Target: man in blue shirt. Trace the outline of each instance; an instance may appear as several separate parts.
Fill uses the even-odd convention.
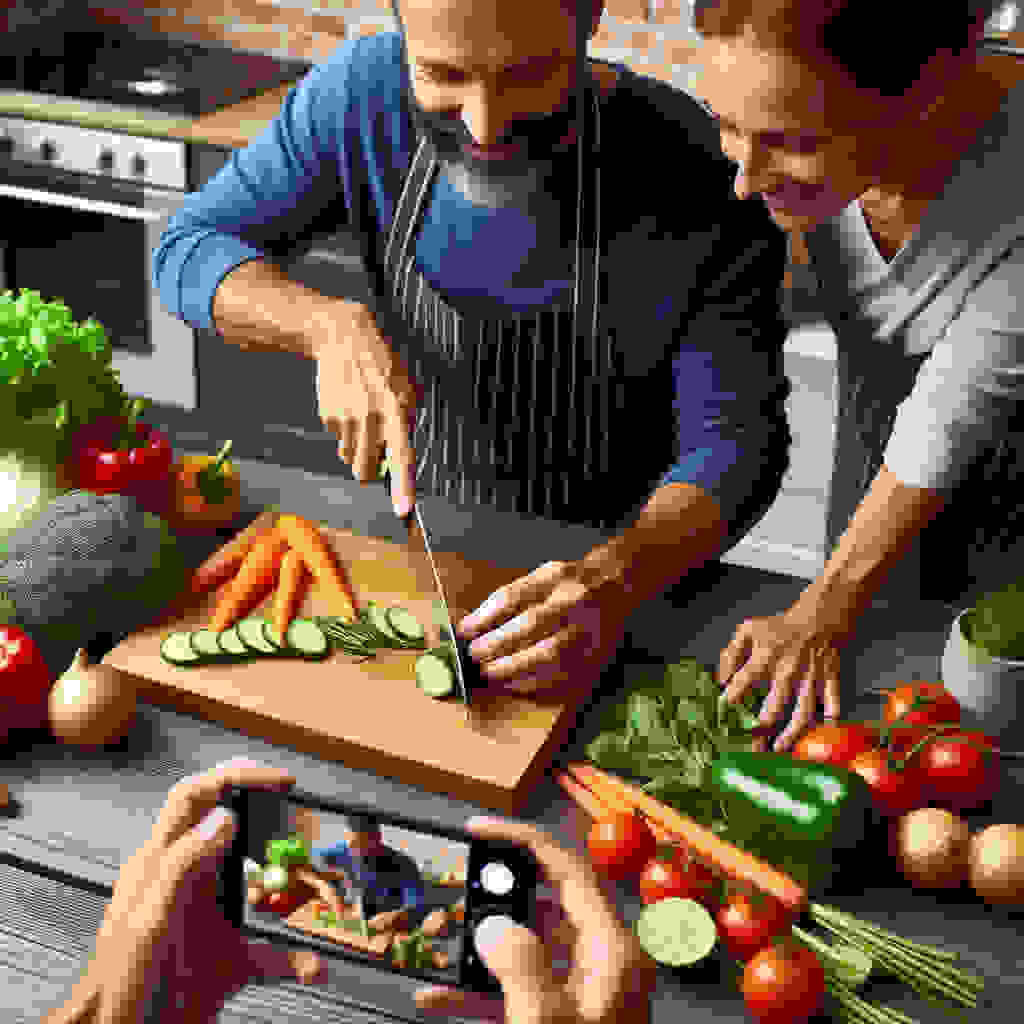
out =
[[[361,892],[363,916],[367,920],[380,913],[406,908],[413,912],[425,906],[425,894],[420,870],[412,858],[382,843],[380,826],[369,816],[349,815],[345,817],[348,827],[347,840],[329,846],[317,847],[311,850],[314,866],[321,862],[331,868],[344,870],[349,880],[349,888],[355,899]]]
[[[488,681],[530,692],[594,680],[617,650],[631,612],[737,542],[771,506],[789,462],[782,346],[788,330],[777,303],[786,261],[785,237],[760,203],[733,199],[734,165],[723,156],[715,124],[693,98],[665,84],[586,57],[586,42],[601,20],[602,2],[535,0],[528,13],[500,0],[401,0],[400,30],[346,42],[291,91],[267,131],[240,150],[172,219],[154,256],[154,282],[166,307],[197,327],[216,327],[227,341],[294,352],[316,361],[319,417],[339,437],[339,454],[363,483],[375,479],[385,447],[389,451],[396,513],[408,514],[418,492],[599,528],[609,538],[581,558],[550,562],[500,590],[458,626]],[[373,291],[370,304],[346,302],[293,281],[282,269],[309,240],[341,229],[358,237]]]

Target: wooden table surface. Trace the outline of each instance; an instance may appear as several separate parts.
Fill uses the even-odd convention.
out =
[[[173,782],[240,753],[290,769],[304,788],[459,827],[480,808],[242,735],[184,715],[143,704],[136,730],[118,747],[88,754],[58,745],[44,734],[27,734],[0,754],[0,779],[11,787],[12,809],[0,824],[0,1019],[11,1024],[36,1021],[61,1001],[85,963],[119,866],[144,842]],[[1024,978],[1024,960],[1018,956],[1021,915],[996,915],[966,893],[943,897],[914,891],[893,872],[879,878],[847,876],[825,900],[909,938],[958,950],[968,966],[986,975],[994,1003],[984,1019],[1008,1020]],[[742,567],[716,564],[686,586],[678,585],[630,621],[630,644],[638,651],[668,662],[689,654],[711,665],[741,619],[783,610],[799,594],[804,582]],[[862,692],[919,675],[934,679],[954,609],[945,605],[869,608],[844,659],[844,716],[865,720],[878,714],[878,700]],[[224,1022],[377,1021],[383,1015],[417,1021],[412,995],[418,984],[389,973],[340,962],[332,965],[330,987],[311,992],[298,985],[248,986],[230,1000],[218,1018]],[[438,545],[469,557],[494,558],[493,536],[502,536],[501,556],[513,564],[539,564],[552,558],[577,558],[601,539],[595,530],[511,518],[422,498]],[[286,492],[294,512],[397,541],[401,530],[379,488],[256,463],[241,464],[248,515]],[[724,983],[689,985],[665,972],[652,1004],[653,1021],[705,1024],[746,1021],[741,998]],[[583,851],[586,821],[548,775],[534,790],[521,817],[549,830],[567,847]],[[605,705],[616,698],[622,665],[643,656],[622,652],[581,714],[579,729],[556,759],[558,764],[581,758]],[[969,817],[972,829],[997,821],[1019,821],[1024,767],[1011,762],[1003,788],[987,815]],[[895,985],[881,985],[876,996],[925,1023],[946,1019]],[[640,909],[628,887],[608,890],[627,924],[634,923]]]

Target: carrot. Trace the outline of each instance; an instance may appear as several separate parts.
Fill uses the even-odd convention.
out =
[[[287,543],[275,528],[268,535],[254,545],[246,556],[236,576],[218,603],[208,628],[213,631],[222,631],[246,615],[262,601],[273,589],[276,584],[281,562],[287,549]]]
[[[308,577],[304,561],[299,553],[293,549],[289,549],[283,557],[281,564],[280,577],[274,605],[273,622],[274,639],[283,647],[285,634],[303,595]]]
[[[596,794],[610,794],[605,802],[624,801],[685,843],[698,856],[732,879],[753,885],[768,893],[797,915],[807,907],[807,892],[788,876],[730,843],[630,784],[589,764],[573,763],[567,767],[574,776]]]
[[[566,793],[596,821],[604,819],[617,811],[631,813],[632,809],[622,800],[613,805],[600,799],[565,772],[556,776],[556,781]],[[644,820],[659,842],[666,843],[678,841],[676,837],[648,818]],[[603,795],[606,799],[615,799],[615,795],[606,791]]]
[[[238,570],[247,554],[255,542],[267,533],[269,529],[265,521],[259,522],[260,517],[243,530],[225,547],[215,552],[200,565],[191,576],[188,592],[193,597],[203,595],[232,577]],[[277,506],[267,506],[276,515]]]
[[[349,621],[356,621],[356,601],[329,546],[315,525],[307,519],[294,515],[282,515],[276,525],[290,546],[300,553],[308,569]]]

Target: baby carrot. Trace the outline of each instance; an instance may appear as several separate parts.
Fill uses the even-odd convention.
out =
[[[276,584],[281,562],[287,549],[287,543],[275,529],[254,545],[245,558],[237,574],[218,603],[208,628],[217,632],[224,630],[246,615],[262,601],[273,589]]]
[[[577,779],[597,794],[609,793],[611,799],[623,800],[682,841],[698,856],[732,879],[749,883],[773,896],[797,915],[807,907],[807,892],[788,876],[730,843],[630,784],[589,764],[573,763],[567,767]]]
[[[303,595],[308,575],[305,564],[300,554],[293,549],[289,549],[283,557],[273,613],[273,631],[275,642],[284,647],[284,636],[299,604]]]
[[[586,788],[578,783],[568,773],[562,773],[556,776],[556,782],[593,820],[599,821],[617,812],[631,813],[631,808],[623,801],[613,804],[599,798]],[[678,842],[677,838],[650,819],[645,819],[645,822],[659,842],[666,843]],[[612,797],[611,793],[605,792],[604,798]]]
[[[300,553],[308,569],[348,621],[356,621],[356,601],[329,546],[315,525],[307,519],[294,515],[283,515],[278,520],[277,527],[290,546]]]
[[[227,546],[215,552],[200,565],[191,576],[189,590],[192,596],[201,596],[228,579],[237,572],[253,544],[271,528],[261,516],[238,534]],[[275,515],[277,506],[270,506]]]

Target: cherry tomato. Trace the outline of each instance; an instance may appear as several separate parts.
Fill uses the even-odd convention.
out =
[[[278,891],[270,893],[266,900],[267,910],[282,916],[292,913],[303,901],[303,893],[298,889],[288,891]]]
[[[592,864],[599,871],[615,881],[640,872],[657,850],[657,841],[649,828],[638,814],[614,814],[593,824],[588,839],[588,848]]]
[[[902,771],[889,769],[889,756],[885,750],[871,749],[856,756],[849,764],[849,769],[863,777],[870,787],[873,803],[880,814],[887,817],[898,817],[910,811],[926,805],[927,801],[924,791],[925,781],[919,757],[913,758]]]
[[[802,736],[794,748],[793,756],[798,759],[829,764],[839,767],[846,767],[859,754],[872,748],[876,740],[869,728],[857,723],[842,724],[825,723],[812,729]]]
[[[940,684],[917,681],[888,691],[884,717],[885,722],[890,725],[898,721],[901,727],[894,731],[894,749],[907,750],[926,734],[929,726],[945,724],[960,724],[961,708],[955,698]],[[923,704],[911,711],[915,698]]]
[[[643,868],[639,881],[639,889],[642,901],[646,905],[671,897],[696,900],[707,907],[714,902],[715,877],[712,872],[687,854],[687,850],[666,845]]]
[[[986,752],[996,749],[995,741],[981,732],[965,731],[941,736],[926,745],[920,752],[921,765],[926,778],[926,784],[933,802],[953,810],[969,810],[991,799],[998,790],[1001,776],[1001,768],[998,755]]]
[[[766,894],[758,894],[757,898],[737,893],[716,914],[719,935],[729,952],[739,961],[747,961],[767,945],[778,935],[792,926],[791,914],[776,900]]]
[[[771,947],[759,951],[745,967],[741,987],[747,1008],[758,1024],[802,1024],[821,1008],[825,990],[825,972],[817,955],[809,948],[795,944],[782,949]]]

